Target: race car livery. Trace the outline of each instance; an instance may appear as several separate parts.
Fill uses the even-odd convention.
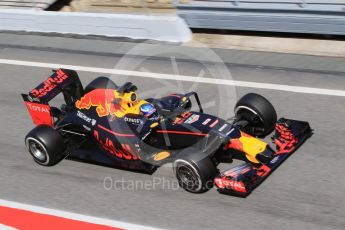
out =
[[[37,163],[44,166],[52,166],[66,158],[119,168],[152,174],[159,167],[167,163],[172,163],[177,180],[182,188],[193,193],[205,192],[215,186],[220,193],[241,196],[246,196],[266,178],[308,138],[313,134],[308,122],[280,118],[278,121],[275,109],[267,99],[260,95],[252,93],[243,96],[236,104],[234,117],[227,120],[205,113],[196,91],[185,94],[174,93],[160,98],[139,99],[136,93],[137,87],[130,81],[119,87],[107,77],[98,77],[84,88],[76,72],[72,70],[58,69],[48,79],[26,94],[22,94],[27,108],[36,127],[28,133],[25,139],[29,152]],[[222,172],[216,167],[221,163],[231,163],[234,159],[243,160],[244,164]],[[49,102],[61,93],[65,102],[59,108],[50,106]],[[271,134],[275,149],[261,139]],[[198,111],[193,111],[192,102],[196,104]]]

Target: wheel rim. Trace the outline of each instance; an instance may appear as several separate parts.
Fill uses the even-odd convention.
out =
[[[202,183],[200,177],[196,171],[188,165],[180,165],[182,166],[178,166],[176,171],[178,179],[181,184],[182,187],[191,192],[197,192],[201,189]]]
[[[35,159],[41,162],[46,162],[47,160],[47,154],[46,150],[42,144],[36,140],[32,139],[31,139],[29,140],[28,141],[28,147],[30,152]]]
[[[254,110],[246,106],[239,106],[235,109],[235,113],[236,115],[239,114],[244,113],[242,112],[243,110],[245,114],[245,112],[249,112],[253,114],[258,118],[260,123],[263,124],[264,124],[264,122],[261,116]]]
[[[252,122],[255,122],[255,126],[259,128],[263,129],[265,128],[265,124],[262,118],[257,112],[250,108],[245,106],[238,106],[235,110],[235,114],[238,115],[245,113],[247,113],[249,112],[255,115],[257,117],[255,117],[256,119]]]

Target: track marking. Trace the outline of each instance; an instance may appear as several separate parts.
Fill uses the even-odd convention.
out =
[[[106,228],[122,229],[139,230],[154,230],[155,228],[127,223],[118,221],[90,216],[73,213],[64,211],[47,208],[15,202],[0,199],[0,212],[5,211],[3,215],[10,215],[9,213],[11,210],[22,215],[24,214],[28,216],[41,215],[38,217],[42,218],[42,214],[48,218],[52,219],[53,217],[57,218],[58,223],[61,222],[61,218],[67,221],[69,220],[84,223],[84,228],[86,223],[97,226],[97,225],[102,226]],[[1,224],[5,224],[6,228],[7,223],[1,223],[2,216],[0,214],[0,229],[3,225],[1,227]],[[16,219],[15,222],[18,223],[20,222],[20,219]],[[5,220],[11,223],[11,220],[7,219]],[[96,229],[91,227],[86,229]]]
[[[319,88],[296,86],[276,84],[244,81],[239,81],[233,80],[212,78],[183,75],[166,74],[158,73],[136,71],[93,67],[71,65],[48,63],[17,60],[5,59],[0,59],[0,64],[34,67],[43,68],[47,68],[56,69],[60,68],[71,69],[78,71],[119,75],[123,75],[137,77],[160,79],[171,80],[175,80],[191,82],[207,83],[209,84],[224,85],[253,88],[275,90],[291,92],[297,93],[312,94],[321,95],[336,96],[345,97],[345,90],[335,90],[331,89]]]
[[[17,230],[15,228],[8,226],[4,225],[0,223],[0,229],[3,230]]]

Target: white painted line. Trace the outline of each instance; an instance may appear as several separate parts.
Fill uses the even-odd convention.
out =
[[[139,225],[129,223],[118,221],[107,219],[84,215],[53,209],[36,206],[32,205],[9,201],[0,199],[0,206],[2,206],[29,211],[41,214],[45,214],[64,218],[72,220],[82,221],[84,222],[96,224],[109,226],[112,227],[133,230],[154,230],[158,228],[155,228]]]
[[[3,230],[15,230],[17,229],[9,226],[4,225],[0,223],[0,229]]]
[[[166,74],[158,73],[136,71],[116,69],[100,68],[94,67],[80,66],[60,64],[37,62],[25,61],[20,60],[0,59],[0,64],[4,64],[13,65],[34,67],[43,68],[49,68],[56,69],[60,68],[71,69],[78,71],[92,72],[97,73],[104,73],[109,74],[130,76],[137,77],[160,79],[185,81],[190,82],[195,82],[212,84],[233,86],[263,89],[275,90],[291,92],[309,94],[323,95],[334,96],[338,96],[345,97],[345,90],[338,90],[319,88],[296,86],[276,84],[244,81],[239,81],[233,80],[212,78],[183,75]]]

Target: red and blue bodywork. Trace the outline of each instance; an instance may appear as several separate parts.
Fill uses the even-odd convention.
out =
[[[50,126],[56,130],[64,137],[68,147],[66,154],[69,158],[113,167],[152,173],[160,166],[178,159],[182,156],[189,156],[194,159],[207,157],[211,159],[215,166],[221,163],[231,163],[233,159],[240,159],[246,163],[223,172],[218,171],[214,179],[214,183],[220,192],[233,195],[246,196],[299,147],[312,133],[308,123],[281,118],[277,121],[272,139],[275,144],[275,151],[265,142],[245,132],[246,123],[239,117],[235,117],[229,121],[204,113],[198,97],[195,92],[184,94],[173,94],[161,98],[138,100],[133,86],[129,84],[125,87],[112,86],[94,89],[83,88],[76,71],[60,69],[52,74],[46,81],[39,85],[27,94],[22,95],[35,126],[44,125]],[[141,114],[138,108],[144,103],[153,103],[159,111],[159,119],[150,120]],[[59,108],[49,106],[49,102],[61,92],[64,97],[65,103]],[[199,111],[191,111],[191,102],[193,95],[199,107]]]

